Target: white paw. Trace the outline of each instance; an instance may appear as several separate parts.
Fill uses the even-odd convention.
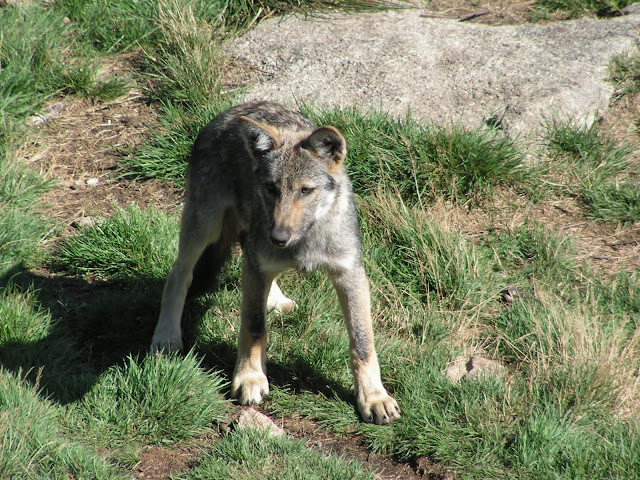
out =
[[[158,352],[167,353],[175,352],[183,350],[183,344],[181,332],[176,333],[178,334],[167,335],[159,333],[154,334],[151,345],[151,352],[154,353]]]
[[[282,297],[284,298],[279,301],[271,306],[268,305],[268,310],[272,310],[278,313],[289,313],[295,309],[297,305],[296,302],[286,297]]]
[[[289,298],[284,295],[280,289],[275,281],[274,281],[269,292],[267,302],[267,311],[274,311],[277,313],[288,313],[292,311],[296,306],[296,302]]]
[[[400,417],[400,410],[395,399],[384,391],[380,393],[367,395],[366,399],[358,398],[358,408],[362,417],[365,422],[379,425],[388,424]]]
[[[244,372],[239,372],[235,375],[232,382],[231,395],[236,398],[239,404],[244,405],[250,405],[259,404],[262,400],[269,392],[269,387],[267,378],[264,373],[256,371],[248,371]]]

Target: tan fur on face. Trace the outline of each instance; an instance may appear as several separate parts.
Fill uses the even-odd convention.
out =
[[[345,138],[332,126],[317,127],[299,113],[273,102],[257,102],[236,106],[220,114],[202,129],[193,147],[187,174],[179,253],[164,290],[160,316],[152,342],[152,350],[174,350],[182,347],[181,318],[185,298],[191,282],[215,265],[221,268],[226,259],[224,255],[234,241],[241,242],[243,251],[241,323],[238,344],[238,355],[230,391],[240,404],[257,404],[270,391],[266,374],[267,308],[284,310],[296,305],[284,296],[274,280],[287,267],[309,272],[319,268],[328,273],[339,297],[350,340],[350,360],[358,408],[365,421],[380,424],[387,423],[399,417],[398,404],[386,391],[382,383],[373,337],[368,283],[362,261],[362,247],[352,186],[344,167],[347,150]]]

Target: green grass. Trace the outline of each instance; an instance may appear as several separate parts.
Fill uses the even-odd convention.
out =
[[[263,18],[286,13],[314,14],[320,11],[362,11],[395,7],[384,0],[317,0],[311,1],[289,0],[215,0],[211,1],[193,0],[178,2],[174,0],[164,0],[157,2],[146,0],[56,0],[55,5],[64,12],[76,23],[82,27],[82,35],[93,43],[99,51],[118,52],[141,46],[155,48],[167,39],[165,25],[157,20],[166,14],[177,14],[182,21],[187,15],[204,24],[215,26],[218,35],[227,35],[246,30]],[[173,26],[181,25],[181,21],[173,23]]]
[[[535,18],[540,19],[565,19],[580,18],[586,16],[603,18],[602,17],[619,16],[621,10],[632,3],[632,0],[535,0],[534,5]]]
[[[181,105],[169,102],[162,107],[159,129],[151,140],[139,151],[130,153],[124,160],[122,174],[133,178],[156,179],[172,183],[179,186],[184,184],[187,162],[194,140],[200,128],[205,125],[217,114],[224,110],[225,106],[232,105],[226,102],[210,104],[201,108],[186,108]]]
[[[81,229],[78,235],[68,238],[59,248],[56,258],[56,263],[64,272],[72,274],[90,275],[97,279],[164,279],[177,254],[177,239],[179,231],[178,221],[152,210],[143,211],[135,204],[127,208],[117,210],[114,216],[95,226]]]
[[[586,216],[606,222],[617,223],[632,223],[640,220],[640,190],[638,186],[638,172],[630,159],[632,151],[628,145],[623,144],[619,146],[610,138],[601,132],[597,122],[593,122],[590,126],[579,124],[573,120],[565,121],[555,119],[547,124],[548,153],[557,161],[552,169],[564,169],[565,193],[575,196],[584,208]]]
[[[115,79],[99,80],[96,71],[96,57],[87,55],[84,45],[76,41],[69,25],[64,20],[64,15],[53,10],[47,10],[36,4],[24,7],[12,6],[0,10],[0,23],[3,27],[0,39],[0,63],[4,66],[0,72],[0,103],[4,115],[21,118],[41,105],[47,99],[56,94],[77,94],[83,96],[101,96],[106,99],[111,99],[123,94],[126,87],[122,81]]]
[[[374,473],[364,468],[357,462],[332,455],[327,455],[308,449],[304,442],[285,437],[270,437],[264,433],[250,430],[234,432],[215,445],[212,450],[193,471],[186,475],[176,477],[180,479],[209,480],[244,479],[248,480],[258,478],[277,480],[316,479],[372,480],[377,477]]]
[[[306,107],[305,112],[317,125],[333,125],[344,133],[349,147],[349,167],[357,194],[367,195],[376,191],[382,185],[387,185],[412,204],[429,203],[439,197],[461,203],[478,201],[489,196],[499,186],[525,183],[529,172],[523,165],[523,155],[514,142],[501,135],[499,131],[483,128],[469,130],[454,126],[448,129],[437,125],[424,126],[409,116],[401,120],[373,111],[364,113],[355,109],[337,110],[320,112]]]
[[[335,293],[324,274],[285,273],[280,280],[283,291],[297,301],[299,307],[289,315],[271,315],[267,364],[272,392],[262,408],[274,416],[298,416],[314,420],[330,432],[404,462],[425,457],[459,479],[639,478],[637,358],[640,354],[638,270],[603,272],[583,263],[579,243],[528,214],[532,201],[547,208],[558,199],[573,199],[587,225],[632,231],[639,219],[637,173],[631,148],[614,142],[597,125],[555,119],[548,122],[545,152],[526,152],[524,146],[491,129],[421,124],[409,115],[401,119],[356,109],[326,110],[302,106],[315,123],[335,125],[345,133],[349,146],[348,168],[356,188],[366,267],[371,282],[374,328],[384,382],[400,403],[402,419],[387,428],[362,424],[354,405],[348,339]],[[99,71],[115,52],[136,53],[140,71],[134,75],[150,98],[160,100],[158,129],[147,144],[123,158],[121,174],[182,184],[189,150],[199,129],[233,101],[234,93],[222,90],[220,76],[225,67],[218,42],[268,16],[308,8],[363,9],[362,2],[135,1],[59,0],[48,6],[0,8],[0,78],[0,238],[0,478],[127,478],[147,445],[198,451],[173,478],[376,478],[359,463],[288,438],[271,438],[254,431],[218,432],[232,406],[225,397],[235,361],[240,301],[240,260],[234,257],[222,274],[220,290],[186,303],[184,318],[185,342],[192,351],[184,356],[151,356],[146,354],[159,309],[162,284],[177,252],[178,217],[136,205],[118,210],[102,222],[63,236],[37,201],[49,185],[19,159],[30,132],[23,122],[53,96],[61,94],[106,99],[124,88]],[[451,381],[443,373],[456,358],[480,355],[500,361],[508,368],[504,377]],[[502,289],[515,284],[525,295],[511,306],[500,302]],[[626,88],[629,74],[623,72],[616,82]]]
[[[463,236],[430,219],[422,209],[408,207],[400,198],[382,195],[361,202],[361,228],[364,239],[371,247],[368,254],[373,272],[372,277],[376,283],[391,284],[406,297],[415,300],[418,304],[425,303],[449,310],[472,310],[486,302],[487,298],[496,293],[487,287],[492,283],[491,272],[482,267],[489,259]]]
[[[82,432],[82,438],[91,438],[94,444],[111,448],[135,441],[144,444],[163,444],[203,434],[215,423],[225,419],[229,405],[220,393],[224,383],[219,375],[202,371],[198,360],[190,353],[181,358],[167,358],[160,355],[148,356],[138,361],[129,357],[122,366],[115,366],[105,372],[78,404],[71,407],[67,413],[67,431]]]
[[[621,98],[627,95],[637,94],[640,90],[640,59],[636,50],[624,54],[618,55],[612,59],[609,65],[609,80],[614,85],[616,98]]]
[[[68,478],[118,480],[126,478],[123,472],[101,458],[95,450],[80,443],[68,439],[60,427],[60,411],[52,404],[38,395],[37,390],[22,380],[19,374],[11,374],[0,367],[0,456],[0,478],[63,479]]]
[[[43,260],[42,252],[40,248],[42,242],[52,234],[53,224],[43,216],[44,209],[36,203],[38,198],[47,188],[48,183],[44,180],[31,169],[21,164],[13,155],[10,145],[0,145],[0,203],[1,207],[0,212],[0,278],[14,267],[21,265],[32,266]],[[16,140],[11,138],[8,142]]]

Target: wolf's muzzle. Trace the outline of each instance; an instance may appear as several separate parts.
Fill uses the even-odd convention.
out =
[[[272,228],[270,235],[270,240],[274,246],[283,247],[288,243],[291,238],[291,233],[290,229],[286,228]]]

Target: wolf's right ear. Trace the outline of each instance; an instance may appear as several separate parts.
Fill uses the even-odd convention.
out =
[[[242,115],[239,119],[239,126],[240,132],[245,142],[247,149],[256,162],[266,153],[279,148],[281,144],[280,134],[277,129],[272,126]]]

